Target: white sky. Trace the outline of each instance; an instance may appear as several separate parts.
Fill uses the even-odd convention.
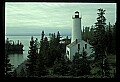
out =
[[[96,23],[97,13],[98,12],[97,10],[98,8],[102,8],[106,10],[105,15],[106,19],[107,19],[106,23],[111,22],[109,23],[114,24],[116,21],[116,3],[52,3],[34,2],[6,2],[5,5],[5,33],[8,34],[41,34],[41,31],[44,30],[45,32],[46,33],[53,32],[57,33],[57,31],[60,31],[61,34],[71,34],[72,22],[72,16],[76,10],[80,12],[82,15],[82,26],[89,26],[94,25],[95,21]]]

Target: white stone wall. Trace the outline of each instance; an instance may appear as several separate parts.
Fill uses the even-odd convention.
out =
[[[92,46],[88,43],[82,40],[82,41],[70,47],[66,47],[66,52],[67,54],[69,50],[69,56],[67,56],[72,62],[73,58],[73,54],[74,56],[75,54],[78,50],[78,44],[80,44],[80,54],[83,50],[83,48],[84,46],[84,50],[87,52],[87,56],[89,56],[94,53],[96,53],[92,50],[94,49],[89,47],[94,47]],[[85,45],[86,43],[87,45],[87,49],[85,49]]]

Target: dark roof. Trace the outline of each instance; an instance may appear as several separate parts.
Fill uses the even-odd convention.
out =
[[[90,44],[83,40],[79,41],[79,39],[76,44],[76,39],[75,41],[67,45],[68,48],[69,46],[69,48],[79,43],[80,42],[84,42],[90,45]],[[93,47],[92,44],[91,47]]]
[[[75,41],[67,45],[67,47],[72,47],[73,46],[80,42],[79,39],[76,44],[76,39]]]
[[[79,13],[77,10],[75,13]]]

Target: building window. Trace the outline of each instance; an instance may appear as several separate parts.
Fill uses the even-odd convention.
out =
[[[80,50],[80,44],[78,44],[78,50]]]
[[[85,49],[87,49],[87,44],[85,44]]]

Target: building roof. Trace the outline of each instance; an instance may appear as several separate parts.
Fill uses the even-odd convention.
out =
[[[75,13],[79,13],[77,10]]]
[[[68,49],[69,48],[79,43],[83,42],[89,44],[91,46],[93,46],[83,40],[79,41],[79,40],[76,41],[75,39],[75,41],[67,45]]]
[[[71,47],[75,45],[81,41],[77,40],[77,43],[75,39],[75,41],[67,45],[67,47]]]

